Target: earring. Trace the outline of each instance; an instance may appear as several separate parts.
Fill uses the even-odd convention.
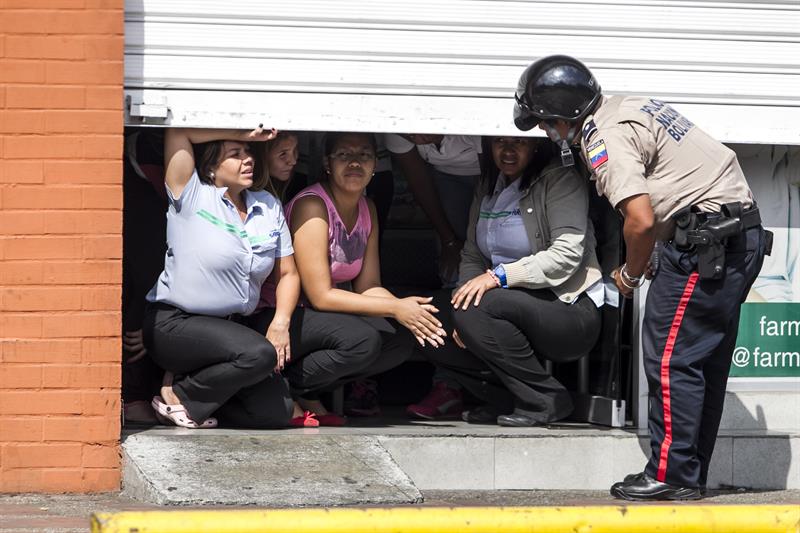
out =
[[[215,177],[215,175],[213,171],[211,172],[209,172],[209,179],[213,180]]]

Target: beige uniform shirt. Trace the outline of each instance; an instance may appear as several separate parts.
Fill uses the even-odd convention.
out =
[[[686,206],[695,206],[702,211],[711,212],[719,211],[723,203],[740,201],[746,206],[752,205],[752,195],[734,152],[708,135],[669,105],[657,100],[639,97],[605,97],[600,107],[585,120],[581,138],[581,151],[595,181],[598,193],[606,196],[615,209],[624,199],[643,193],[649,194],[655,216],[657,240],[670,240],[675,232],[671,216]]]

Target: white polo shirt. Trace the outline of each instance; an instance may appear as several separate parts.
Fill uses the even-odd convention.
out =
[[[225,316],[236,313],[246,315],[254,311],[260,297],[261,286],[273,269],[275,257],[282,257],[293,254],[291,239],[280,202],[266,191],[244,191],[247,215],[243,223],[232,201],[223,196],[228,189],[202,183],[195,171],[177,200],[167,186],[169,205],[167,216],[167,249],[164,270],[147,296],[147,301],[167,303],[190,313],[214,316]]]
[[[399,134],[385,134],[385,140],[386,148],[391,152],[397,154],[407,153],[416,147],[421,157],[438,171],[457,176],[475,176],[480,174],[479,156],[482,152],[480,136],[444,135],[440,145],[432,144],[416,145]]]

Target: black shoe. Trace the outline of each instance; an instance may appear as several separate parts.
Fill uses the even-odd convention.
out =
[[[645,471],[637,473],[626,475],[624,479],[624,483],[629,483],[637,481],[643,478],[643,476],[646,476]],[[707,493],[707,486],[702,484],[699,488],[700,495],[705,497]]]
[[[463,411],[462,418],[465,422],[473,424],[496,424],[498,419],[498,412],[492,405],[485,405],[483,406],[479,406],[467,411]]]
[[[514,413],[497,416],[497,424],[501,426],[510,427],[531,427],[544,425],[545,424],[515,409]]]
[[[623,482],[626,483],[631,483],[639,480],[643,478],[643,476],[647,475],[643,472],[638,472],[640,473],[630,474],[625,476]]]
[[[701,498],[701,494],[699,488],[683,487],[657,481],[644,473],[628,475],[624,481],[616,483],[610,488],[610,494],[619,499],[636,501],[659,500],[696,500]]]

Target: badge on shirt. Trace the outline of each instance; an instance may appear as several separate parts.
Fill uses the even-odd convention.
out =
[[[588,155],[592,169],[595,169],[608,161],[608,155],[606,147],[603,140],[601,139],[594,143],[587,148]]]
[[[586,121],[583,127],[582,131],[582,135],[585,142],[589,142],[592,135],[597,132],[597,128],[593,119],[590,116]]]

